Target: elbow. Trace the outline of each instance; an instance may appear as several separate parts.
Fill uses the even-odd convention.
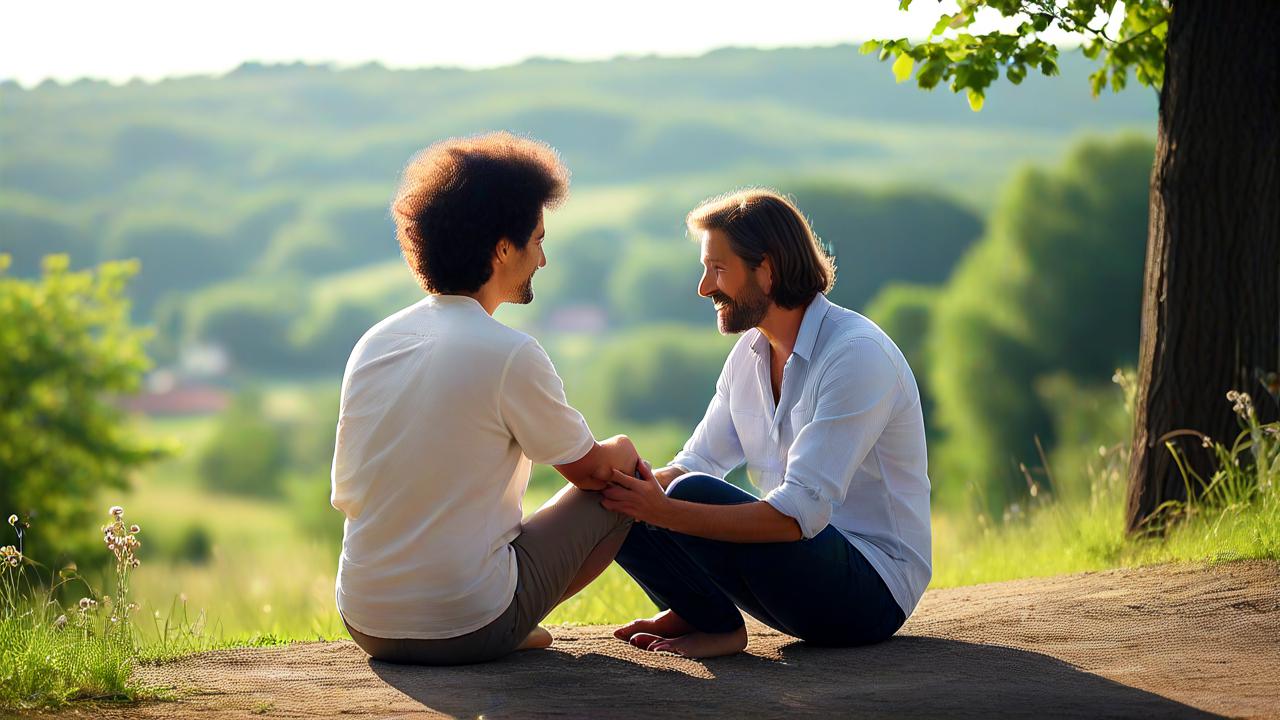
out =
[[[806,539],[802,529],[798,521],[788,516],[787,518],[788,522],[784,531],[785,533],[784,542],[796,542]]]

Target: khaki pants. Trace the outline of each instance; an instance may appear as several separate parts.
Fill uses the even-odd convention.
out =
[[[631,519],[600,507],[600,493],[587,491],[568,485],[523,523],[521,535],[511,542],[516,554],[518,577],[514,598],[503,614],[482,628],[458,637],[439,639],[387,639],[368,636],[347,625],[348,631],[357,644],[374,659],[396,663],[435,665],[469,664],[495,659],[515,650],[527,636],[559,603],[591,552],[607,538],[619,545],[631,525]]]

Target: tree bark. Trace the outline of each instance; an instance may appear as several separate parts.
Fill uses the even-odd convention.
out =
[[[1167,432],[1192,428],[1228,445],[1241,430],[1226,393],[1233,389],[1250,393],[1264,423],[1277,418],[1277,401],[1262,381],[1266,373],[1280,371],[1280,41],[1280,3],[1275,0],[1174,0],[1167,36],[1165,76],[1160,95],[1158,140],[1151,182],[1148,248],[1145,274],[1135,418],[1127,504],[1127,528],[1132,532],[1154,529],[1152,514],[1165,500],[1187,500],[1186,484],[1164,443]],[[1173,439],[1206,481],[1213,472],[1212,458],[1195,437]]]

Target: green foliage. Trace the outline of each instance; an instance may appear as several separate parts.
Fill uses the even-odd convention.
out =
[[[686,241],[670,242],[637,241],[630,244],[610,276],[608,291],[609,303],[613,316],[625,324],[631,325],[668,322],[709,323],[714,321],[714,312],[709,301],[699,295],[697,290],[702,271],[697,245]]]
[[[935,287],[894,283],[884,287],[868,305],[865,314],[888,334],[903,353],[914,374],[920,393],[926,428],[930,435],[930,440],[934,439],[931,423],[933,416],[933,394],[928,384],[928,371],[934,364],[927,341],[930,334],[940,290]]]
[[[316,275],[344,270],[399,257],[400,252],[386,201],[381,198],[371,201],[364,196],[332,198],[323,203],[314,203],[302,216],[279,228],[258,263],[260,271],[269,275],[283,272],[308,275]]]
[[[838,268],[835,286],[829,296],[834,303],[859,310],[888,282],[939,284],[946,280],[958,260],[982,233],[982,222],[972,211],[943,196],[923,191],[874,191],[845,183],[804,181],[787,185],[789,190],[821,239],[834,255]]]
[[[18,277],[34,277],[40,274],[43,257],[54,254],[67,254],[79,263],[93,262],[97,255],[97,250],[75,222],[68,220],[53,203],[35,198],[16,197],[7,194],[0,198],[0,252],[10,256],[9,272]]]
[[[981,111],[987,90],[1002,74],[1014,85],[1021,84],[1030,70],[1049,76],[1058,75],[1058,46],[1041,38],[1045,32],[1063,32],[1085,37],[1084,55],[1099,62],[1099,67],[1090,77],[1090,87],[1095,97],[1109,84],[1116,93],[1125,87],[1131,67],[1141,85],[1159,87],[1163,80],[1165,44],[1170,7],[1167,0],[1131,0],[1120,5],[1116,0],[956,0],[957,12],[941,14],[927,42],[913,43],[905,39],[867,41],[860,49],[865,54],[879,51],[880,60],[896,58],[891,69],[898,83],[906,81],[915,69],[918,86],[929,90],[946,81],[953,92],[966,92],[972,111]],[[984,8],[1019,22],[1012,32],[997,30],[975,36],[965,31]],[[1115,31],[1108,28],[1117,12],[1124,12]],[[900,9],[907,10],[913,0],[900,0]]]
[[[591,384],[603,398],[602,414],[608,418],[623,418],[636,423],[676,421],[691,429],[702,417],[714,393],[716,380],[735,338],[722,337],[711,327],[701,330],[686,327],[657,325],[618,334],[596,353],[593,359],[594,374]]]
[[[101,250],[104,257],[115,259],[138,259],[140,270],[130,295],[137,308],[137,315],[147,317],[155,304],[166,292],[187,292],[231,276],[243,268],[244,262],[226,247],[226,243],[217,235],[188,218],[175,217],[169,213],[132,217],[108,236]]]
[[[173,559],[183,562],[194,564],[206,564],[212,556],[213,543],[209,531],[204,524],[193,523],[186,526],[181,532],[171,554]]]
[[[265,416],[261,394],[251,389],[238,394],[229,410],[221,417],[219,425],[209,442],[201,452],[198,463],[198,470],[201,481],[211,490],[248,495],[277,496],[282,492],[282,478],[288,458],[286,432],[279,424]]]
[[[296,350],[289,341],[290,328],[295,318],[300,315],[303,293],[297,281],[284,276],[270,283],[247,280],[217,286],[193,298],[184,324],[186,337],[215,343],[224,347],[236,364],[260,371],[290,371],[296,369]]]
[[[0,514],[15,513],[38,526],[27,542],[38,555],[56,560],[81,554],[96,539],[91,527],[93,494],[104,488],[125,489],[129,471],[162,454],[164,446],[143,439],[129,428],[110,397],[135,391],[149,363],[142,348],[149,333],[129,324],[124,288],[137,266],[130,263],[105,263],[95,271],[69,272],[67,256],[51,256],[45,259],[43,278],[25,281],[3,275],[7,257],[0,258],[0,384]]]
[[[1145,177],[1153,151],[1145,141],[1127,140],[1110,144],[1086,143],[1076,149],[1060,172],[1026,170],[1012,182],[984,237],[961,262],[937,301],[927,353],[934,358],[927,377],[937,405],[938,423],[945,436],[937,448],[934,472],[939,499],[954,503],[974,492],[993,513],[1027,492],[1027,483],[1020,466],[1043,467],[1042,449],[1054,446],[1053,410],[1036,392],[1038,378],[1062,371],[1085,383],[1103,383],[1117,367],[1135,363],[1147,208]]]

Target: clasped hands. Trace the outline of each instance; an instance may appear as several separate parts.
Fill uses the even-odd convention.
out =
[[[636,520],[663,527],[667,526],[664,521],[673,503],[655,477],[651,465],[643,460],[638,460],[636,467],[636,475],[630,475],[615,469],[610,480],[601,493],[604,497],[601,504],[605,509],[629,516]]]

